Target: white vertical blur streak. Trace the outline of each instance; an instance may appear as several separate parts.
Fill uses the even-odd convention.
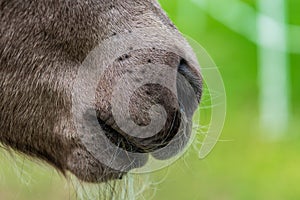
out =
[[[254,8],[250,7],[247,3],[237,0],[224,1],[216,0],[189,0],[196,6],[201,9],[208,14],[213,18],[219,22],[223,24],[228,28],[237,33],[238,33],[254,43],[258,45],[259,43],[257,36],[257,28],[256,26],[257,20],[256,20],[259,14]],[[300,34],[300,26],[294,25],[284,24],[280,24],[286,28],[288,39],[288,45],[287,43],[288,48],[279,50],[286,50],[291,53],[300,54],[300,40],[298,39]],[[273,19],[272,19],[275,23],[279,23]]]
[[[260,97],[260,101],[261,123],[264,128],[272,133],[272,136],[276,137],[287,129],[288,125],[289,115],[289,61],[287,53],[287,32],[285,24],[286,20],[286,15],[285,8],[286,10],[285,0],[258,0],[258,6],[261,14],[259,14],[257,18],[258,36],[258,49],[259,77]]]

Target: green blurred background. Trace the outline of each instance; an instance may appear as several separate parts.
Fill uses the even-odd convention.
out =
[[[249,0],[159,0],[163,7],[174,22],[183,33],[193,38],[206,49],[213,59],[221,72],[226,89],[227,99],[227,116],[224,129],[218,143],[210,155],[203,160],[199,160],[197,150],[192,149],[187,156],[168,168],[155,174],[154,179],[158,181],[165,177],[161,183],[156,186],[157,190],[154,199],[161,200],[170,199],[179,200],[183,199],[194,200],[251,200],[255,199],[272,200],[300,200],[300,132],[299,128],[300,94],[300,27],[300,1],[296,0],[255,1]],[[0,153],[1,162],[0,175],[0,199],[69,199],[71,191],[65,185],[64,178],[57,175],[55,171],[47,167],[24,162],[22,158],[14,159],[7,155]],[[282,59],[286,59],[284,65],[278,64],[266,74],[262,74],[261,52],[262,46],[258,36],[260,30],[254,25],[261,10],[261,2],[270,3],[269,12],[267,7],[264,12],[266,16],[273,17],[284,22],[285,38],[287,44],[286,53],[281,53]],[[263,93],[262,88],[271,88],[280,90],[278,98],[269,100],[275,109],[271,110],[270,119],[278,120],[282,122],[264,120]],[[282,70],[276,85],[268,85],[268,81],[264,82],[264,76],[274,78],[278,77],[277,69]],[[278,14],[276,9],[281,12],[285,9],[279,3],[284,2],[286,6],[285,15]],[[270,29],[271,36],[279,33]],[[30,178],[26,173],[33,173],[34,179]],[[271,62],[278,59],[271,56]],[[13,170],[21,167],[26,170]],[[277,102],[283,106],[278,105],[278,111],[276,107]],[[272,12],[279,15],[273,16]]]

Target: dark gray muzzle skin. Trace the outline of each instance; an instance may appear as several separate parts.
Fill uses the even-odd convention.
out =
[[[74,85],[80,67],[91,51],[108,38],[131,32],[135,29],[152,28],[159,37],[152,37],[154,47],[139,49],[128,49],[128,53],[112,62],[103,78],[99,78],[95,108],[99,125],[104,131],[112,142],[126,150],[134,152],[151,152],[167,145],[176,134],[180,123],[182,111],[190,120],[200,100],[202,85],[198,64],[192,51],[188,45],[182,46],[178,45],[186,42],[162,10],[157,2],[153,0],[54,0],[0,0],[0,142],[3,146],[47,162],[64,174],[69,171],[83,181],[92,182],[103,182],[121,177],[125,172],[111,168],[99,160],[100,151],[96,157],[93,152],[89,151],[94,144],[92,140],[88,144],[83,142],[76,128],[72,114],[72,97]],[[124,134],[114,123],[111,111],[110,97],[114,81],[133,66],[146,63],[155,63],[169,66],[188,80],[196,95],[196,101],[192,102],[188,99],[183,85],[179,85],[176,76],[170,81],[178,87],[178,97],[158,85],[146,85],[140,88],[132,98],[132,103],[130,107],[131,116],[134,122],[142,126],[149,124],[149,116],[147,112],[152,104],[159,103],[165,108],[167,115],[167,122],[161,132],[154,137],[140,140]],[[167,43],[168,48],[157,48],[161,42],[158,38],[166,37],[164,30],[169,30],[168,38],[176,38],[178,44],[171,42]],[[176,53],[178,49],[194,59],[189,60]],[[86,119],[90,118],[87,113]]]

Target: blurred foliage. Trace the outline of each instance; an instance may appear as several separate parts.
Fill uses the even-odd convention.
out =
[[[215,61],[222,74],[227,92],[228,106],[227,119],[223,133],[218,144],[212,153],[205,160],[199,160],[196,149],[191,149],[188,155],[176,164],[155,174],[154,178],[158,181],[166,177],[157,187],[157,194],[153,199],[158,200],[172,199],[177,200],[185,199],[194,200],[243,200],[264,199],[281,200],[296,200],[300,198],[300,191],[298,187],[300,180],[299,168],[300,164],[300,138],[298,122],[300,118],[300,54],[290,54],[291,92],[292,90],[291,107],[292,117],[290,121],[290,128],[280,140],[270,140],[265,132],[259,129],[258,124],[259,113],[258,108],[258,97],[259,87],[257,79],[258,68],[257,63],[257,46],[242,36],[230,30],[225,26],[215,20],[189,0],[159,0],[163,7],[173,21],[183,33],[197,40],[209,53]],[[0,159],[7,161],[1,162],[0,181],[0,199],[50,199],[69,199],[69,191],[64,187],[63,178],[58,176],[55,171],[43,166],[27,166],[29,172],[34,172],[34,179],[29,187],[22,181],[26,175],[16,173],[11,168],[11,161],[4,155],[0,154]],[[287,0],[288,10],[288,24],[300,25],[299,13],[300,9],[300,0]],[[256,2],[252,0],[242,0],[251,7],[256,8]]]
[[[199,42],[209,53],[213,58],[221,71],[227,91],[229,111],[257,111],[258,107],[258,90],[259,88],[257,78],[258,69],[257,62],[257,46],[242,36],[230,30],[225,26],[221,24],[205,13],[205,11],[199,8],[191,1],[178,0],[176,1],[160,0],[161,4],[165,9],[170,17],[182,32],[190,36]],[[300,94],[296,91],[300,91],[300,66],[299,68],[300,58],[299,54],[290,54],[290,61],[292,96],[292,109],[293,114],[299,113]],[[299,12],[299,1],[295,0],[289,0],[287,4],[288,7],[289,24],[300,25]],[[254,0],[242,0],[246,3],[253,7],[256,5]],[[185,5],[183,10],[180,5]]]
[[[222,24],[218,22],[195,5],[192,1],[180,0],[175,1],[161,0],[162,5],[170,17],[182,32],[197,40],[210,54],[221,71],[227,92],[228,107],[226,124],[220,140],[213,152],[204,160],[199,160],[194,150],[181,162],[169,168],[168,177],[159,187],[157,199],[234,200],[270,199],[275,200],[295,200],[300,198],[300,193],[298,186],[300,175],[298,171],[300,164],[300,133],[300,128],[298,123],[300,107],[300,54],[289,54],[290,62],[291,94],[291,117],[289,129],[281,139],[273,140],[268,138],[268,134],[259,128],[259,116],[258,101],[259,97],[257,49],[256,45],[242,36],[232,31]],[[300,9],[300,2],[296,0],[287,0],[288,24],[300,25],[299,13]],[[246,4],[256,9],[256,1],[250,0],[243,0]],[[159,173],[158,177],[163,176]]]

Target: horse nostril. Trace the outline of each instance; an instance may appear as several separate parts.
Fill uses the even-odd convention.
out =
[[[197,108],[201,98],[202,92],[202,84],[201,77],[199,73],[195,68],[191,67],[185,59],[181,59],[181,60],[178,66],[177,83],[177,89],[178,99],[180,107],[189,119],[190,118],[192,117],[194,113]]]
[[[201,78],[197,71],[190,67],[188,63],[185,59],[181,59],[180,63],[178,66],[178,70],[179,74],[181,74],[190,85],[193,89],[198,100],[199,103],[201,97],[202,91],[202,83]]]

